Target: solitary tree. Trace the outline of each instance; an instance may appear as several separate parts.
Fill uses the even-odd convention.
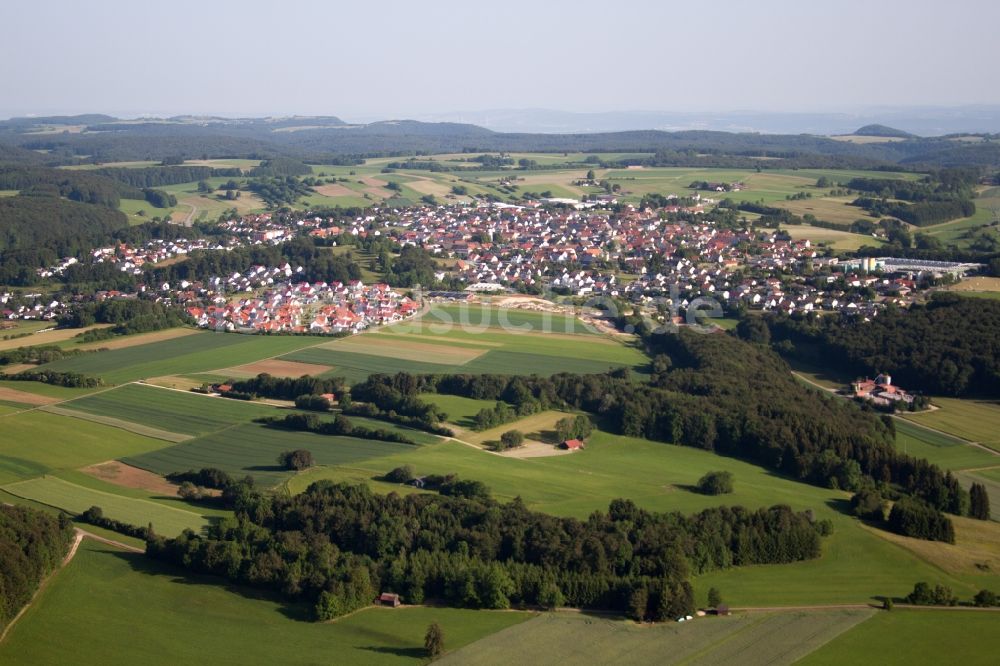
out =
[[[502,450],[519,447],[524,443],[524,436],[522,432],[516,429],[514,430],[507,431],[502,434],[500,440]]]
[[[974,518],[981,520],[990,520],[990,504],[988,495],[984,485],[977,483],[973,483],[970,489],[969,497],[970,499],[970,506],[969,515]]]
[[[278,458],[278,463],[286,469],[298,471],[309,468],[314,465],[314,459],[313,455],[309,450],[299,449],[298,450],[286,451],[280,454]]]
[[[713,587],[709,589],[707,597],[708,605],[709,607],[714,608],[718,607],[722,602],[721,594],[717,588]]]
[[[442,629],[438,623],[434,622],[429,625],[425,636],[424,645],[429,656],[433,658],[441,655],[444,651],[444,638]]]
[[[697,486],[700,493],[711,495],[715,495],[732,493],[734,488],[733,477],[732,473],[727,471],[714,471],[707,473],[699,480]]]

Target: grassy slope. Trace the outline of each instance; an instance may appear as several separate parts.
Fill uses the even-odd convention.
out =
[[[835,639],[800,662],[804,666],[837,665],[855,663],[888,664],[962,664],[966,666],[996,664],[1000,645],[1000,616],[995,613],[915,610],[899,610],[879,614]]]
[[[452,441],[338,467],[321,467],[291,478],[286,485],[295,493],[320,478],[369,483],[381,492],[397,491],[402,487],[373,480],[399,465],[410,464],[418,474],[456,473],[463,478],[484,481],[498,499],[507,500],[519,495],[531,509],[585,519],[593,510],[606,510],[610,500],[624,496],[651,510],[690,513],[711,506],[740,504],[755,507],[784,503],[800,510],[811,509],[820,517],[834,521],[834,534],[826,540],[822,559],[788,565],[747,567],[702,575],[693,581],[700,596],[711,586],[719,587],[732,605],[769,605],[865,602],[877,594],[906,595],[918,579],[947,583],[967,597],[982,587],[1000,587],[1000,574],[951,575],[864,528],[855,519],[841,513],[850,495],[788,480],[759,467],[699,450],[598,433],[588,443],[588,450],[570,455],[545,458],[516,459],[493,455]],[[736,476],[736,491],[729,496],[708,497],[689,490],[709,470],[729,470]]]
[[[304,621],[308,609],[253,598],[254,593],[219,584],[219,579],[196,576],[146,560],[143,555],[127,554],[85,540],[73,562],[53,580],[0,646],[0,660],[25,666],[70,663],[81,665],[209,663],[286,664],[350,663],[355,664],[417,664],[423,662],[422,640],[429,622],[440,622],[450,650],[527,619],[528,614],[447,609],[370,609],[328,625]],[[52,640],[53,627],[58,627],[58,640]]]

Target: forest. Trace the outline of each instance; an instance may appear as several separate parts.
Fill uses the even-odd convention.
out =
[[[783,505],[753,511],[740,507],[711,508],[691,516],[644,511],[628,500],[613,500],[607,512],[596,511],[585,521],[529,511],[519,499],[504,504],[488,499],[426,494],[378,495],[364,485],[353,486],[320,481],[292,498],[246,491],[235,502],[235,517],[210,526],[206,537],[188,531],[173,540],[155,536],[147,542],[147,555],[201,572],[215,574],[232,581],[271,589],[289,598],[313,602],[316,620],[330,619],[370,604],[379,592],[398,592],[408,604],[432,600],[470,608],[507,608],[513,605],[578,607],[623,611],[636,619],[667,620],[691,613],[695,607],[688,576],[716,569],[764,563],[788,563],[820,556],[820,532],[829,528]]]
[[[62,514],[58,517],[25,507],[2,504],[0,508],[0,629],[6,626],[29,601],[41,582],[60,565],[67,553],[73,537],[72,523]]]
[[[845,318],[765,316],[773,345],[788,340],[791,345],[782,345],[783,353],[834,366],[851,374],[873,376],[879,373],[891,373],[895,382],[911,391],[950,396],[1000,397],[1000,302],[989,299],[974,299],[947,292],[937,292],[926,305],[915,304],[906,310],[892,308],[868,323]]]

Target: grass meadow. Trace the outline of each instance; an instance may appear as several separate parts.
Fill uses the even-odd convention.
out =
[[[804,666],[820,666],[859,663],[886,664],[961,664],[965,666],[994,665],[1000,652],[1000,617],[996,613],[971,611],[943,611],[904,609],[878,613],[868,620],[837,637],[798,663]]]
[[[0,646],[0,662],[25,666],[73,663],[81,666],[146,664],[167,666],[179,663],[309,664],[330,663],[400,665],[425,663],[422,638],[430,622],[442,625],[448,650],[454,650],[532,617],[529,613],[428,608],[368,609],[331,623],[308,622],[309,609],[275,601],[254,590],[248,590],[146,559],[143,555],[123,552],[85,539],[72,563],[57,573]],[[58,627],[58,639],[53,639],[53,627]]]
[[[922,425],[944,431],[963,439],[980,443],[1000,453],[1000,403],[994,401],[935,397],[932,402],[940,408],[930,412],[906,414],[905,418]]]
[[[546,613],[496,633],[449,655],[439,661],[443,665],[481,665],[505,663],[536,663],[543,654],[545,663],[596,665],[627,662],[637,664],[714,664],[737,663],[743,665],[790,664],[872,616],[873,611],[830,610],[826,612],[766,614],[744,614],[725,617],[705,617],[681,624],[640,625],[626,620],[567,613]]]

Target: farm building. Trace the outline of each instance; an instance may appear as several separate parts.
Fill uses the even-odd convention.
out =
[[[873,380],[865,378],[855,381],[852,386],[854,397],[871,401],[876,404],[887,406],[894,403],[910,404],[914,401],[914,396],[891,383],[891,376],[887,374],[880,374]]]
[[[398,594],[394,593],[381,593],[377,601],[378,605],[390,607],[397,607],[401,605],[401,602]]]
[[[570,439],[562,442],[560,445],[561,448],[572,451],[580,450],[585,449],[584,442],[578,439]]]

